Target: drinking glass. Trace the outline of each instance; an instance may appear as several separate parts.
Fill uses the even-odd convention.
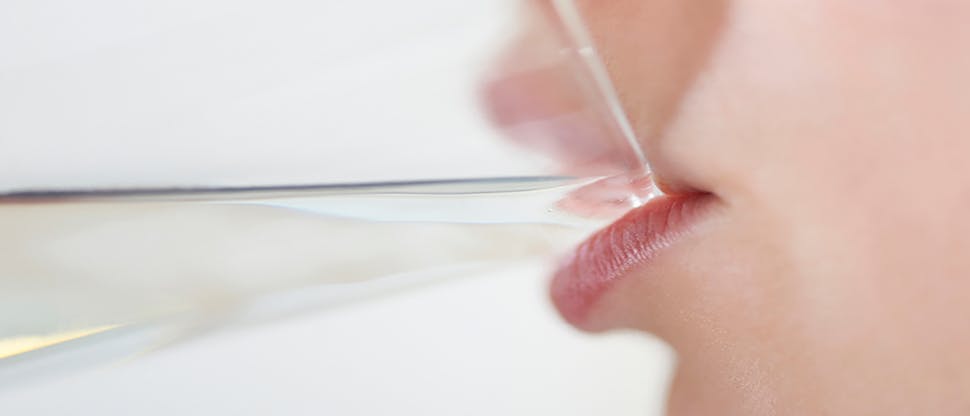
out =
[[[640,151],[580,17],[570,1],[488,0],[364,0],[344,2],[256,0],[130,1],[96,0],[82,5],[62,0],[58,7],[30,2],[0,5],[0,255],[0,381],[141,349],[226,322],[272,317],[421,284],[468,271],[556,253],[653,194]]]

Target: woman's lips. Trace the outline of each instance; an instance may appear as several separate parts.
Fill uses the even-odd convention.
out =
[[[556,305],[567,320],[581,327],[597,301],[610,286],[633,268],[649,261],[688,232],[702,214],[702,209],[716,199],[711,195],[694,192],[690,184],[653,178],[647,188],[639,179],[642,157],[630,146],[627,137],[596,94],[591,95],[589,74],[576,68],[586,65],[562,53],[569,43],[563,44],[557,32],[544,33],[540,24],[524,36],[496,62],[494,76],[482,84],[481,97],[487,114],[494,125],[513,141],[560,161],[563,174],[582,176],[622,175],[581,189],[560,203],[558,209],[589,217],[616,217],[630,208],[630,201],[637,200],[654,184],[671,196],[661,196],[632,211],[579,246],[572,257],[563,264],[554,278],[551,291]],[[542,8],[538,17],[551,17],[552,9]]]
[[[684,195],[667,195],[656,197],[643,206],[636,208],[609,226],[599,231],[577,247],[572,255],[563,263],[554,276],[551,287],[551,295],[556,306],[565,319],[579,328],[587,327],[588,317],[598,301],[617,281],[625,277],[632,269],[649,263],[668,247],[690,233],[695,224],[704,217],[714,200],[713,195],[696,193]]]

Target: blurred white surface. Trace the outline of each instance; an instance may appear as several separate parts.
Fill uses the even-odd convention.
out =
[[[268,325],[228,330],[120,363],[0,391],[0,415],[268,415],[402,415],[659,415],[670,361],[666,346],[638,335],[625,334],[591,337],[577,333],[560,322],[545,300],[545,283],[541,267],[525,267],[502,273],[462,278],[421,289],[330,309]]]
[[[199,186],[375,181],[465,177],[538,175],[537,158],[500,139],[480,113],[478,89],[492,59],[516,27],[510,7],[516,0],[360,0],[354,1],[274,0],[96,0],[79,3],[66,0],[0,1],[0,191],[80,187]]]

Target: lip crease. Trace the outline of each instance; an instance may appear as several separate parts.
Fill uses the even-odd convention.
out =
[[[625,277],[632,268],[647,264],[665,249],[689,234],[714,201],[713,195],[701,193],[678,195],[662,195],[631,211],[612,224],[599,231],[578,246],[571,255],[564,260],[554,275],[550,290],[553,301],[562,316],[576,327],[588,329],[587,320],[599,300],[615,283]]]

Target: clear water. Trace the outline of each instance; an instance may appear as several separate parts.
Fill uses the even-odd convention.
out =
[[[106,340],[138,348],[179,337],[188,328],[195,330],[247,317],[261,319],[303,308],[322,307],[488,267],[560,253],[598,227],[628,209],[635,201],[624,181],[543,177],[263,188],[153,189],[68,192],[27,192],[0,196],[0,383],[35,358],[61,354],[59,360],[84,361],[92,358],[63,359]]]

